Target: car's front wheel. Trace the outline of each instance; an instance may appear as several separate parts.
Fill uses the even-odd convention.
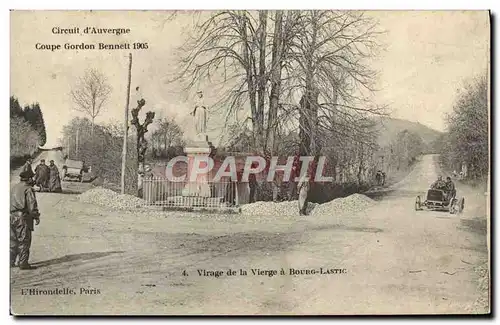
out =
[[[464,201],[465,201],[463,197],[458,201],[458,212],[461,213],[464,209],[464,203],[465,205]]]
[[[417,211],[421,210],[421,197],[419,196],[417,196],[415,202],[415,210]]]

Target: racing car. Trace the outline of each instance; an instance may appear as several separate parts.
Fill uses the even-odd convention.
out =
[[[428,189],[426,198],[423,202],[421,196],[416,196],[415,206],[415,210],[417,211],[426,209],[436,211],[447,211],[451,214],[461,213],[464,208],[464,198],[456,199],[456,193],[450,193],[442,189]]]

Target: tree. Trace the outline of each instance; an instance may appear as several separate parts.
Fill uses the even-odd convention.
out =
[[[38,148],[39,136],[37,131],[33,128],[29,122],[25,120],[21,117],[12,117],[10,120],[10,153],[11,157],[22,157],[27,155],[32,156],[36,152]]]
[[[296,134],[299,138],[297,145],[302,154],[313,155],[328,151],[334,161],[334,171],[338,166],[357,169],[349,172],[355,179],[363,176],[376,146],[376,131],[370,118],[374,115],[386,114],[384,108],[373,104],[372,98],[375,91],[376,72],[371,68],[370,59],[376,55],[379,47],[378,37],[380,33],[377,22],[358,11],[222,11],[205,14],[195,13],[200,18],[195,22],[192,35],[181,48],[180,70],[175,80],[185,80],[187,89],[207,81],[212,85],[222,85],[218,106],[229,116],[241,107],[249,109],[248,115],[251,122],[251,149],[263,153],[283,151],[282,142],[276,138]],[[287,151],[292,149],[287,142]],[[352,167],[355,162],[359,168]]]
[[[42,111],[41,111],[39,103],[35,103],[30,105],[26,105],[22,111],[22,113],[19,113],[19,107],[15,106],[20,104],[16,100],[12,101],[11,99],[11,112],[12,113],[17,116],[22,116],[31,126],[34,130],[38,132],[39,136],[39,146],[45,145],[46,141],[46,132],[44,120]],[[12,106],[14,106],[14,109],[12,109]]]
[[[176,80],[185,79],[187,89],[207,79],[219,81],[226,86],[219,102],[220,106],[229,111],[239,109],[248,99],[255,148],[264,151],[269,147],[274,150],[275,143],[274,138],[278,125],[297,119],[296,111],[308,125],[302,125],[303,133],[315,133],[312,139],[317,138],[317,127],[329,128],[332,133],[337,129],[329,123],[332,114],[340,110],[335,123],[350,125],[366,114],[379,114],[383,111],[370,103],[369,95],[374,91],[373,84],[376,75],[369,67],[368,59],[377,53],[377,23],[360,12],[342,11],[276,11],[272,16],[266,11],[253,12],[245,11],[222,11],[211,14],[205,19],[195,23],[193,34],[182,48],[181,70]],[[268,24],[268,20],[274,20],[274,24]]]
[[[489,119],[488,96],[488,78],[486,74],[468,81],[463,89],[459,92],[453,108],[453,112],[447,116],[447,131],[445,143],[442,154],[447,161],[449,168],[458,169],[465,165],[469,169],[468,177],[475,179],[481,179],[489,174]]]
[[[267,12],[261,12],[258,18],[254,15],[247,11],[221,11],[212,13],[206,20],[196,22],[192,33],[187,41],[181,48],[182,55],[179,64],[180,70],[175,80],[186,80],[186,90],[205,80],[217,79],[219,84],[223,84],[225,89],[220,101],[214,106],[214,113],[218,107],[227,111],[225,115],[230,116],[234,112],[242,107],[247,100],[249,101],[252,126],[254,147],[262,148],[264,136],[264,108],[267,78],[266,71],[266,36]],[[201,18],[202,14],[194,13]]]
[[[38,103],[36,103],[31,106],[31,110],[33,115],[33,120],[32,124],[34,128],[38,131],[40,140],[39,141],[39,146],[44,146],[46,142],[46,130],[44,121],[43,114]]]
[[[303,11],[296,19],[301,27],[291,41],[289,52],[285,61],[288,78],[284,86],[284,103],[293,108],[295,99],[300,97],[300,104],[295,107],[299,112],[303,143],[312,153],[317,152],[320,128],[339,137],[345,137],[344,126],[355,129],[356,137],[364,136],[370,126],[366,122],[366,116],[377,114],[384,114],[384,108],[372,104],[371,96],[375,89],[376,72],[370,68],[369,59],[376,55],[378,47],[377,37],[380,33],[377,29],[377,21],[366,17],[363,12],[343,11]]]
[[[272,38],[272,56],[270,70],[270,85],[269,106],[267,124],[267,135],[266,140],[267,146],[273,154],[276,150],[276,138],[279,126],[278,113],[280,106],[280,102],[282,91],[282,77],[286,56],[290,47],[291,41],[296,34],[299,25],[297,19],[299,12],[287,11],[285,18],[282,11],[275,11],[274,34]]]
[[[233,125],[228,129],[228,137],[227,141],[225,148],[227,151],[234,152],[251,152],[251,148],[253,147],[252,140],[252,132],[248,128],[244,127],[243,128]]]
[[[91,136],[92,130],[92,123],[89,118],[76,117],[63,127],[63,138],[60,140],[66,149],[66,154],[69,159],[84,161],[86,166],[91,166],[92,175],[98,178],[97,182],[102,182],[107,186],[118,191],[120,190],[119,185],[113,188],[113,184],[119,184],[121,180],[121,171],[123,136],[122,124],[117,122],[103,125],[97,124],[94,125],[94,137]],[[135,138],[132,134],[128,139],[126,170],[126,193],[135,195],[137,192],[137,161],[135,143]],[[80,133],[78,148],[78,153],[76,149],[76,134]]]
[[[405,169],[413,163],[417,157],[423,153],[424,147],[424,143],[421,137],[418,135],[405,129],[397,134],[395,143],[393,141],[393,147],[395,151],[394,155],[398,160],[398,164],[397,162],[398,169]]]
[[[146,103],[145,99],[141,99],[137,101],[137,107],[131,110],[132,117],[131,124],[135,126],[137,134],[136,137],[137,158],[138,166],[138,185],[137,189],[138,193],[138,197],[143,197],[143,179],[145,170],[144,166],[145,164],[146,152],[148,148],[148,142],[145,138],[145,135],[148,131],[148,126],[152,123],[156,113],[150,111],[146,113],[146,117],[142,125],[139,120],[139,113],[142,108]]]
[[[87,115],[90,119],[92,123],[92,136],[96,117],[97,117],[103,110],[112,90],[111,86],[107,82],[107,78],[102,73],[95,69],[90,69],[86,71],[84,76],[80,78],[71,91],[71,96],[72,100],[75,105],[74,109]]]
[[[33,155],[38,150],[38,146],[43,146],[46,142],[46,131],[41,109],[38,103],[26,105],[23,110],[17,98],[10,96],[10,110],[11,144],[11,157],[21,157],[25,155]]]
[[[13,96],[11,96],[10,99],[10,117],[23,117],[24,119],[24,113],[22,108],[20,104],[19,103],[18,99]]]
[[[162,152],[166,154],[169,147],[174,146],[181,146],[184,144],[183,137],[183,132],[181,128],[175,121],[173,118],[171,119],[164,118],[159,121],[157,129],[153,132],[151,136],[152,146],[153,150]]]
[[[375,124],[370,117],[385,114],[384,108],[374,105],[371,99],[375,90],[376,72],[370,68],[370,59],[376,55],[379,47],[377,21],[366,17],[363,12],[343,11],[302,11],[293,16],[296,26],[293,35],[287,41],[283,63],[283,72],[280,104],[281,114],[278,118],[282,123],[298,119],[299,147],[301,155],[311,155],[326,154],[329,158],[328,170],[337,182],[356,182],[360,187],[369,177],[370,165],[373,161],[373,155],[377,145]],[[338,166],[341,175],[336,175]]]

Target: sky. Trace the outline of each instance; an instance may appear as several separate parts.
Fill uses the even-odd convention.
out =
[[[154,110],[158,117],[176,118],[188,137],[194,133],[189,112],[193,109],[194,93],[202,89],[207,96],[207,105],[216,100],[217,95],[209,85],[201,89],[193,89],[191,94],[182,93],[179,84],[168,82],[177,66],[176,50],[184,41],[192,18],[188,15],[182,15],[171,21],[164,21],[170,12],[162,11],[121,11],[65,12],[51,11],[29,12],[13,11],[11,15],[11,95],[16,96],[22,105],[38,102],[43,112],[47,130],[47,147],[58,145],[62,127],[72,118],[83,114],[74,111],[70,92],[76,81],[90,68],[97,68],[106,75],[113,90],[102,114],[96,119],[96,123],[123,123],[127,81],[128,53],[133,54],[132,75],[131,108],[139,97],[145,98],[147,103],[143,110]],[[385,49],[372,62],[373,68],[379,71],[375,101],[381,105],[388,105],[392,117],[418,122],[440,131],[445,130],[444,115],[451,111],[458,90],[467,79],[487,71],[489,62],[489,17],[486,11],[373,11],[368,14],[376,18],[385,34],[379,38]],[[48,51],[35,49],[35,44],[82,44],[100,42],[114,44],[125,42],[148,42],[148,50],[70,50]],[[68,35],[51,33],[54,27],[68,28],[79,27],[81,32],[87,25],[102,28],[130,28],[130,34],[114,35]],[[208,127],[213,136],[219,136],[226,130],[213,118],[208,121]],[[139,93],[134,92],[136,87],[140,89]]]

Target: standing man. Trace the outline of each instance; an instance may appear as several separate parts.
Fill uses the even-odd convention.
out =
[[[298,205],[299,203],[299,215],[306,215],[307,211],[307,207],[308,203],[307,198],[310,187],[309,180],[305,179],[307,178],[307,174],[304,174],[301,178],[297,186],[299,194]]]
[[[297,195],[298,190],[297,188],[298,184],[295,180],[295,179],[300,177],[300,172],[301,166],[300,155],[299,151],[296,151],[293,162],[292,169],[289,181],[288,182],[288,200],[291,201],[295,199]]]
[[[249,203],[254,203],[256,200],[256,193],[257,185],[258,185],[256,176],[254,173],[250,173],[252,174],[249,174]],[[257,168],[257,164],[258,163],[254,162],[251,164],[251,168]]]
[[[34,224],[38,225],[40,221],[40,215],[37,204],[35,193],[32,187],[32,177],[29,172],[25,171],[20,173],[20,182],[11,189],[10,214],[10,266],[14,267],[17,256],[19,256],[19,260],[18,264],[20,269],[27,270],[37,268],[32,266],[28,263],[32,238],[31,234],[34,229]]]
[[[236,205],[236,188],[237,182],[235,182],[229,181],[226,186],[224,198],[224,200],[228,205],[232,207]],[[241,177],[239,174],[237,177],[238,181],[242,178]]]
[[[49,183],[49,191],[52,192],[62,192],[61,182],[60,177],[59,171],[53,160],[50,160],[49,165],[50,174]]]
[[[35,175],[32,168],[32,159],[30,156],[26,161],[22,168],[21,172],[26,172],[30,173],[31,177],[30,175],[31,178]]]
[[[376,172],[375,179],[376,177],[376,182],[378,186],[381,186],[382,182],[381,181],[382,174],[381,170],[379,170]]]
[[[50,171],[49,167],[45,164],[45,160],[43,158],[35,169],[35,184],[40,187],[42,191],[47,189],[49,187],[48,185],[49,181]]]

